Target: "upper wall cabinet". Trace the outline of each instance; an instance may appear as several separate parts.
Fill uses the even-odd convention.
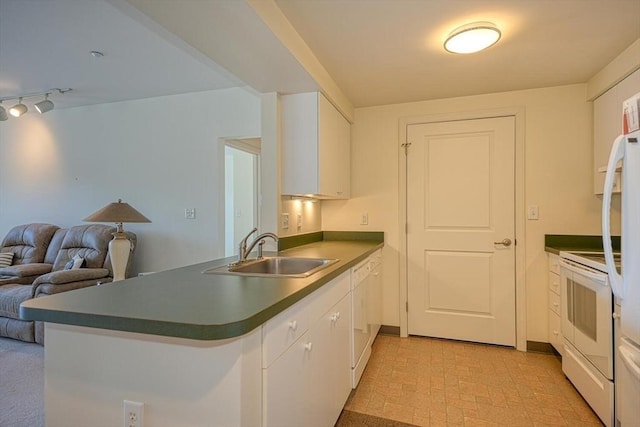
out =
[[[610,151],[614,140],[622,131],[622,102],[640,91],[640,69],[636,71],[616,85],[600,96],[594,102],[594,194],[603,194],[604,180]],[[614,192],[620,192],[620,176],[617,174],[615,185]]]
[[[350,198],[350,123],[330,103],[321,93],[315,92],[287,95],[281,96],[282,128],[282,195],[308,195],[320,198],[345,199]]]

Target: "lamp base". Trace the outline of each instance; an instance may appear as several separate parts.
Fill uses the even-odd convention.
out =
[[[109,243],[109,256],[110,256],[113,273],[113,282],[123,280],[125,279],[127,266],[131,249],[131,243],[127,238],[125,232],[116,232],[113,239]]]

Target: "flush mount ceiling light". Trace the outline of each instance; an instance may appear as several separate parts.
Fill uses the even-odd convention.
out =
[[[444,48],[448,51],[454,53],[465,54],[474,53],[485,49],[496,43],[501,38],[501,33],[497,27],[492,23],[488,22],[474,22],[457,28],[451,32],[444,44]]]
[[[54,107],[54,103],[49,98],[50,95],[55,94],[63,94],[72,90],[71,88],[62,89],[58,88],[53,88],[46,91],[34,93],[11,96],[4,97],[0,97],[0,104],[4,101],[17,99],[18,103],[9,109],[8,113],[14,117],[20,117],[25,114],[28,110],[27,106],[21,101],[25,98],[40,97],[44,95],[45,99],[34,104],[35,109],[41,114],[51,111]],[[2,105],[0,105],[0,121],[6,121],[8,118],[7,112]]]
[[[9,113],[14,117],[19,117],[25,113],[27,112],[27,107],[22,102],[22,97],[19,98],[19,103],[15,105],[9,109]]]
[[[43,114],[53,109],[54,107],[54,103],[48,99],[49,95],[49,93],[47,93],[44,100],[35,104],[34,106],[37,111],[41,114]]]

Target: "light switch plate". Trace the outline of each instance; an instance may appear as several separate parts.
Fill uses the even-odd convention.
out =
[[[539,209],[537,205],[532,205],[528,207],[527,212],[527,219],[530,220],[538,220],[539,218]]]
[[[287,213],[283,213],[282,216],[282,229],[288,229],[289,227],[289,214]]]
[[[368,225],[368,212],[364,212],[362,213],[361,214],[360,225]]]

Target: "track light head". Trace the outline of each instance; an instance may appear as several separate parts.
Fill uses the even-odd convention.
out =
[[[0,103],[0,121],[4,121],[8,120],[8,115],[6,109],[1,105],[1,101]]]
[[[53,88],[45,91],[34,93],[11,96],[0,97],[0,122],[8,120],[8,114],[17,118],[25,114],[28,110],[27,106],[22,102],[24,98],[40,97],[44,96],[44,100],[34,104],[35,108],[41,115],[55,108],[54,102],[48,99],[51,94],[61,95],[73,90],[70,88],[63,89],[57,88]],[[4,102],[18,99],[18,103],[7,110],[1,105]]]
[[[54,107],[54,103],[48,99],[49,94],[47,93],[44,100],[35,104],[34,106],[37,111],[41,114],[43,114],[53,109]]]
[[[10,108],[9,111],[10,114],[15,117],[19,117],[23,115],[23,114],[27,112],[27,108],[26,105],[22,104],[22,98],[19,98],[19,103]]]

